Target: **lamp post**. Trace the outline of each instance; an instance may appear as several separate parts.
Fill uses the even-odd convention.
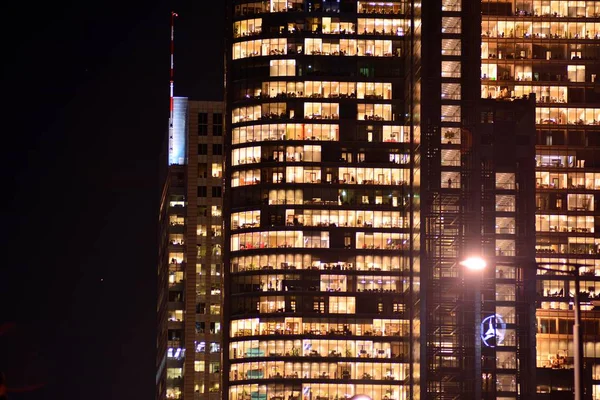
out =
[[[473,273],[479,273],[474,285],[475,291],[474,307],[475,321],[474,356],[475,376],[474,399],[477,400],[481,400],[482,381],[481,350],[481,275],[487,264],[483,258],[478,256],[472,256],[458,263]]]
[[[582,362],[583,354],[580,337],[581,316],[580,303],[580,280],[579,269],[585,265],[574,263],[546,262],[540,262],[535,264],[537,268],[547,271],[558,272],[565,272],[569,273],[573,276],[575,288],[574,299],[574,314],[573,335],[574,357],[574,400],[581,400],[583,395],[582,378]],[[570,271],[558,271],[555,269],[544,267],[548,265],[565,266],[570,267]]]
[[[575,350],[574,365],[574,400],[582,400],[582,379],[581,375],[582,371],[582,359],[580,337],[580,329],[581,321],[579,292],[580,294],[579,268],[578,266],[574,268],[575,285],[574,302],[574,317],[573,338],[573,342]]]

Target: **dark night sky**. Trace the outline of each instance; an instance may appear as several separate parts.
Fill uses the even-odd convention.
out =
[[[223,1],[180,0],[148,2],[133,0],[116,2],[5,2],[2,6],[2,139],[2,255],[0,281],[0,367],[7,372],[9,387],[32,388],[41,383],[42,389],[11,394],[10,399],[152,399],[154,394],[157,208],[159,189],[159,156],[168,123],[169,15],[171,8],[181,14],[176,26],[176,94],[199,99],[219,99],[222,95]]]

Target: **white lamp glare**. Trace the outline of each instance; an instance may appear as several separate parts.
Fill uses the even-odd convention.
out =
[[[459,263],[463,266],[470,270],[475,271],[479,271],[483,270],[486,266],[487,264],[485,260],[483,258],[479,257],[470,257]]]

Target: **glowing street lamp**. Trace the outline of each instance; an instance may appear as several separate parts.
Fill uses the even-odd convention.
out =
[[[482,258],[478,256],[473,256],[475,257],[470,257],[460,262],[460,266],[461,265],[472,271],[482,271],[487,265],[486,261]]]

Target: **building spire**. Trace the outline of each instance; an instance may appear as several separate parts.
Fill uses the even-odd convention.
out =
[[[170,24],[171,28],[170,39],[170,115],[169,126],[172,127],[173,123],[174,96],[174,27],[175,19],[179,15],[175,12],[171,10],[171,20]]]

